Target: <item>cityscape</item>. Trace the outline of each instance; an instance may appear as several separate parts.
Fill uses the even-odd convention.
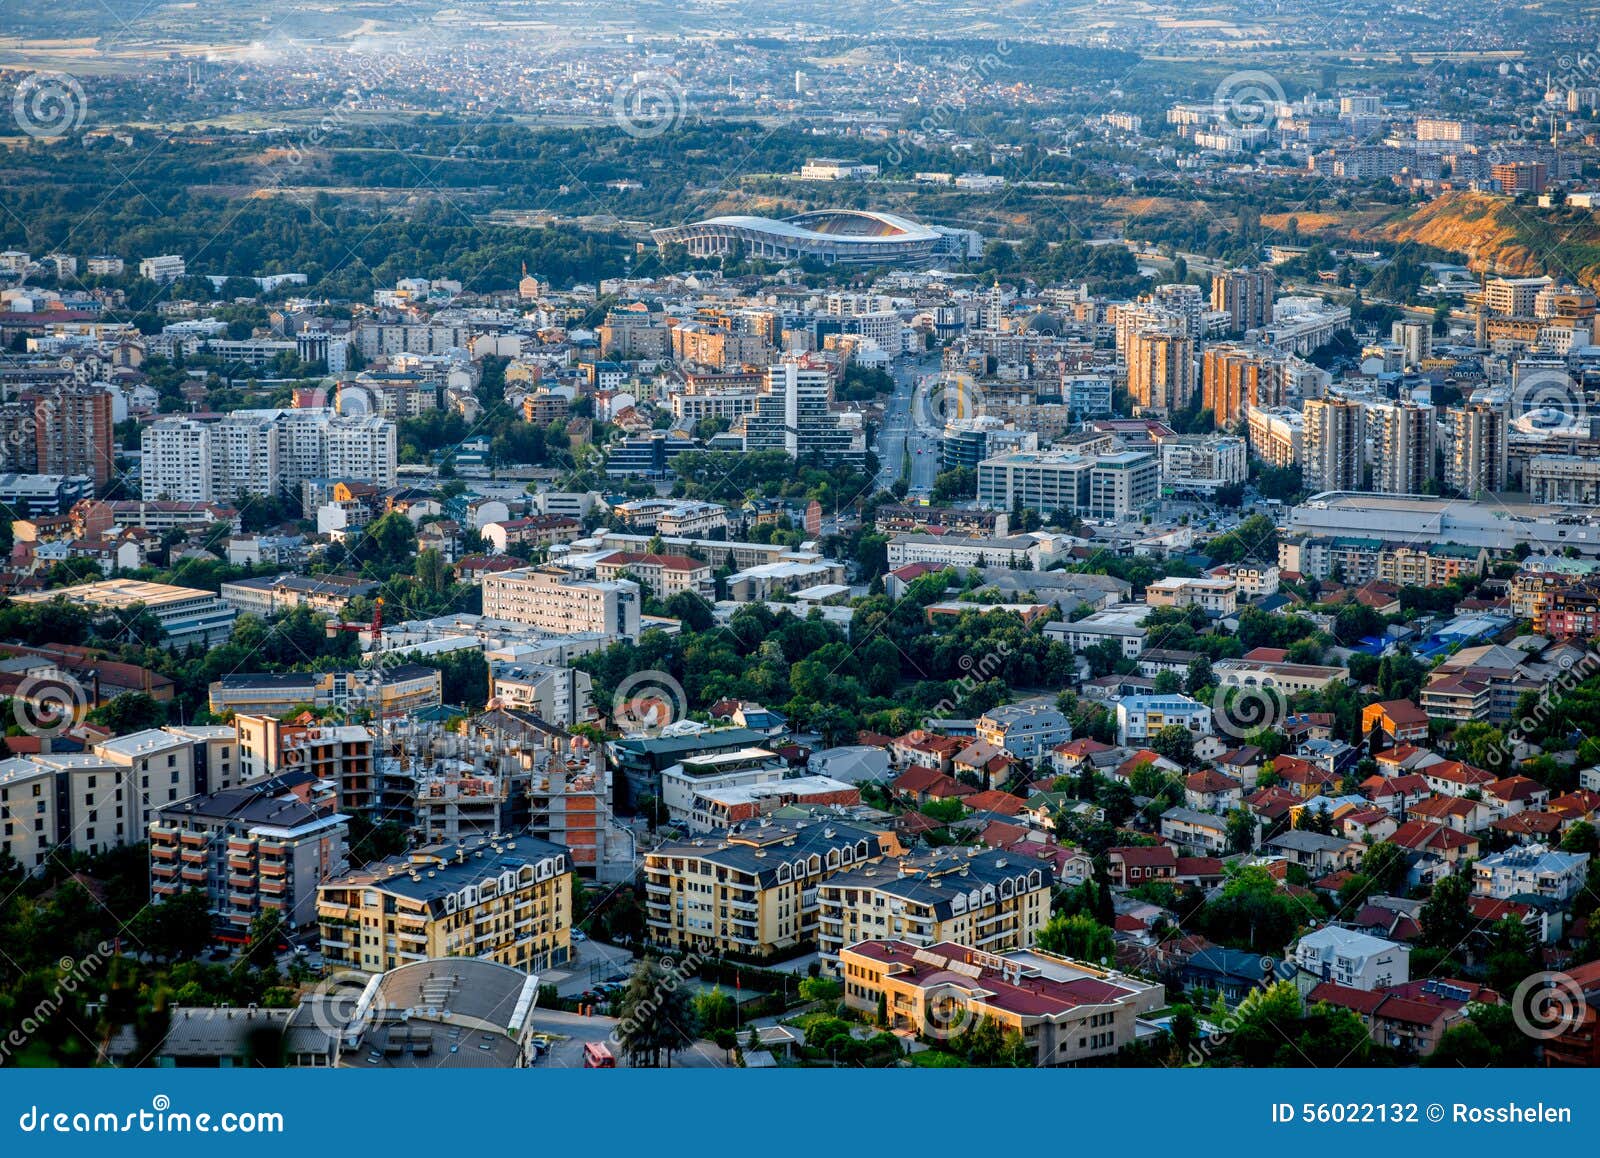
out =
[[[774,3],[152,4],[133,12],[74,1],[0,16],[0,1069],[1572,1070],[1600,1066],[1600,452],[1600,12],[1582,0],[1463,5],[1027,0],[992,7]],[[1455,1108],[1453,1122],[1568,1123],[1534,1083],[1535,1104]]]

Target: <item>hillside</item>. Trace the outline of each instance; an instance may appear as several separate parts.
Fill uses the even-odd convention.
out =
[[[1508,276],[1551,276],[1574,280],[1594,289],[1600,289],[1600,221],[1592,211],[1580,209],[1545,209],[1513,203],[1508,197],[1476,192],[1449,193],[1378,229],[1377,236],[1392,241],[1412,242],[1460,255],[1473,270]]]

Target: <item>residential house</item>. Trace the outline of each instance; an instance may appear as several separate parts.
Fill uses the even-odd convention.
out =
[[[1326,926],[1304,935],[1293,947],[1290,958],[1298,971],[1298,979],[1304,992],[1311,992],[1319,983],[1328,982],[1367,992],[1402,984],[1409,980],[1409,947],[1361,932],[1336,926]]]
[[[1564,905],[1581,891],[1587,878],[1589,854],[1556,851],[1542,845],[1529,845],[1486,856],[1473,866],[1473,889],[1477,894],[1498,899],[1538,898]]]
[[[1263,844],[1262,852],[1285,857],[1289,863],[1303,867],[1314,877],[1351,867],[1358,862],[1362,852],[1361,845],[1341,837],[1329,836],[1306,830],[1291,830]]]
[[[1156,880],[1173,879],[1177,872],[1177,855],[1174,849],[1167,845],[1112,848],[1107,850],[1107,872],[1112,885],[1130,887]]]
[[[995,707],[977,719],[977,736],[1016,758],[1032,763],[1042,762],[1055,746],[1072,738],[1070,721],[1048,700],[1030,700],[1019,703]]]
[[[1426,741],[1429,734],[1429,717],[1418,705],[1408,700],[1393,700],[1370,704],[1363,709],[1361,721],[1362,736],[1371,737],[1376,732],[1385,747],[1402,743]]]
[[[1175,805],[1162,813],[1160,820],[1160,834],[1163,839],[1181,847],[1209,853],[1225,853],[1228,849],[1227,820],[1213,812],[1204,812]]]

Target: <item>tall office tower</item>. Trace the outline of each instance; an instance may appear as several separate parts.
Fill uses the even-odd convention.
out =
[[[832,386],[826,369],[788,360],[768,368],[765,391],[757,397],[755,411],[745,417],[746,450],[782,450],[794,457],[822,456],[826,460],[838,458],[859,459],[865,456],[864,433],[860,426],[846,422],[847,416],[831,412]]]
[[[1508,487],[1508,424],[1506,412],[1496,407],[1481,403],[1449,408],[1446,416],[1448,429],[1445,459],[1445,482],[1448,487],[1470,497],[1503,491]]]
[[[1430,323],[1422,321],[1402,320],[1393,323],[1391,329],[1391,341],[1402,347],[1404,360],[1407,366],[1415,366],[1430,358],[1432,353],[1432,328]]]
[[[1194,340],[1159,330],[1148,330],[1130,335],[1125,353],[1128,391],[1140,413],[1160,416],[1187,408],[1193,401],[1195,391]]]
[[[1360,403],[1346,399],[1334,397],[1304,403],[1303,452],[1303,483],[1311,492],[1361,490],[1364,461],[1364,410]]]
[[[1218,428],[1229,428],[1242,421],[1248,408],[1267,409],[1283,406],[1286,398],[1287,359],[1272,350],[1248,348],[1230,344],[1218,344],[1205,348],[1202,365],[1202,405],[1213,412]]]
[[[59,386],[33,393],[37,469],[40,474],[91,475],[97,488],[105,487],[113,478],[115,471],[114,429],[111,393],[107,390],[96,386]]]
[[[1241,332],[1266,326],[1273,320],[1273,301],[1275,293],[1275,274],[1270,267],[1263,266],[1252,269],[1236,269],[1217,273],[1213,276],[1211,294],[1211,310],[1226,312],[1230,318],[1230,330]]]
[[[1373,477],[1373,489],[1381,493],[1404,494],[1423,494],[1426,482],[1433,477],[1434,456],[1433,409],[1409,402],[1370,407],[1367,417],[1373,428],[1373,444],[1376,458]]]

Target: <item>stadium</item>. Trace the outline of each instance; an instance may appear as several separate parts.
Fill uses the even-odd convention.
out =
[[[943,261],[957,262],[981,254],[982,239],[976,232],[925,225],[885,212],[833,209],[813,211],[782,219],[747,216],[721,216],[686,225],[653,230],[651,236],[660,248],[679,243],[694,257],[721,257],[740,244],[746,256],[784,262],[811,258],[830,265],[928,265]]]

